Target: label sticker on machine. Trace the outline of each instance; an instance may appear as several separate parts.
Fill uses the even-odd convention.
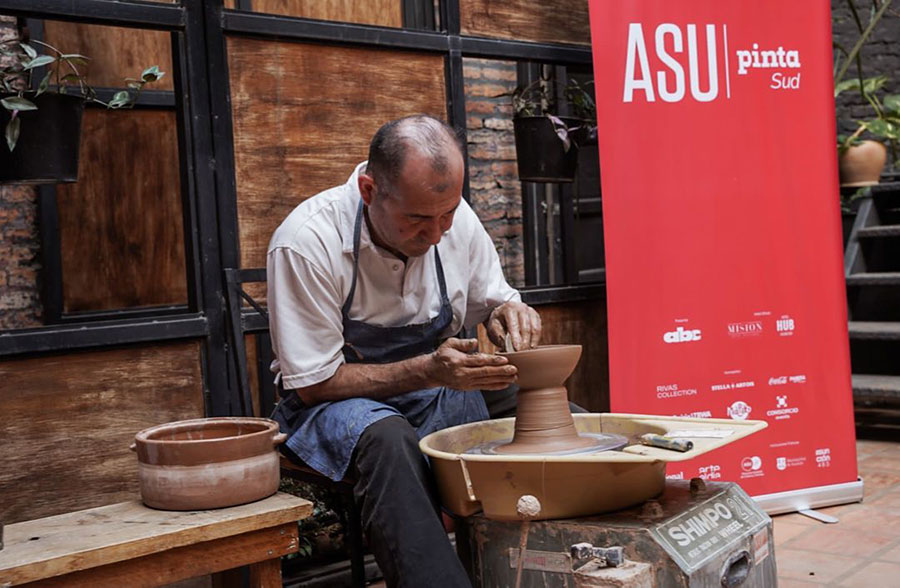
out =
[[[572,561],[571,557],[568,553],[560,552],[554,552],[526,549],[524,555],[523,569],[549,572],[566,573],[572,573]],[[509,548],[509,560],[511,568],[517,568],[519,560],[520,550],[517,548]]]
[[[764,560],[769,554],[768,530],[765,526],[753,535],[754,563],[758,563]]]
[[[761,527],[765,528],[768,520],[749,498],[733,488],[693,507],[681,514],[652,529],[654,535],[684,571],[691,572],[725,549],[736,540],[748,537]]]

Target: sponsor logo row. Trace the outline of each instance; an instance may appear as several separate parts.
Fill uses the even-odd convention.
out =
[[[725,415],[734,420],[746,420],[752,417],[770,421],[789,420],[800,412],[800,408],[791,403],[787,394],[774,396],[774,406],[770,405],[762,415],[754,415],[754,408],[747,402],[743,400],[737,400],[725,406]],[[699,410],[691,412],[673,415],[678,417],[699,418],[712,418],[712,410]]]
[[[794,319],[788,315],[782,315],[774,320],[761,318],[747,321],[726,323],[725,332],[729,337],[737,339],[759,337],[770,328],[780,336],[785,337],[793,335],[796,327]],[[662,338],[665,343],[670,344],[692,343],[702,341],[705,329],[697,328],[684,324],[680,324],[674,329],[663,332]],[[675,323],[687,323],[687,319],[677,319]]]
[[[698,388],[690,386],[686,387],[675,383],[667,383],[656,386],[656,398],[665,399],[698,395]],[[709,385],[709,391],[716,392],[757,388],[757,380],[738,380],[726,382],[717,382]],[[784,386],[790,384],[805,384],[807,379],[805,374],[793,374],[791,375],[781,375],[769,377],[765,386],[771,387],[776,386]]]
[[[767,466],[778,471],[784,471],[794,467],[803,466],[813,462],[817,468],[831,468],[832,458],[830,447],[822,448],[816,448],[811,456],[803,455],[790,456],[780,455],[770,459],[768,464],[758,455],[748,455],[741,458],[738,464],[741,479],[765,476]],[[698,467],[698,477],[707,480],[722,480],[722,464],[712,463]],[[666,479],[684,479],[684,471],[669,473]]]

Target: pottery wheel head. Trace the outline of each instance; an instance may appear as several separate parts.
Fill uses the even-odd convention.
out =
[[[562,386],[576,366],[581,355],[582,345],[546,345],[532,349],[510,352],[500,352],[499,354],[507,358],[510,364],[515,365],[518,371],[517,382],[521,389],[545,388]]]

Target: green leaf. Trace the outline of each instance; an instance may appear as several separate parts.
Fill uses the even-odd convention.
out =
[[[871,77],[863,80],[863,88],[864,92],[868,94],[872,94],[879,90],[887,83],[888,79],[886,76],[882,75],[882,76]]]
[[[20,118],[14,116],[7,124],[5,131],[5,136],[8,147],[11,153],[16,145],[20,132],[20,125],[21,121]]]
[[[63,56],[59,58],[69,63],[76,65],[88,65],[89,61],[89,58],[83,56],[76,55],[69,57]]]
[[[129,105],[131,102],[131,97],[127,91],[120,91],[115,93],[113,97],[110,101],[107,107],[113,109],[122,108]]]
[[[59,59],[72,60],[83,60],[86,64],[90,59],[89,57],[79,54],[61,54]]]
[[[61,82],[72,83],[78,83],[82,78],[82,76],[73,73],[69,73],[61,78]]]
[[[160,71],[158,66],[154,65],[144,70],[141,75],[141,80],[145,82],[152,82],[157,81],[163,77],[165,73]]]
[[[878,137],[886,138],[896,140],[900,139],[900,126],[883,119],[877,119],[865,122],[864,125],[870,133]]]
[[[844,91],[852,89],[859,89],[859,80],[855,78],[853,79],[845,80],[836,85],[834,91],[834,96],[836,97]]]
[[[36,96],[38,96],[45,92],[49,87],[49,82],[53,72],[52,70],[46,72],[46,74],[41,81],[36,92]]]
[[[36,50],[26,43],[18,43],[26,53],[28,57],[32,59],[37,58],[38,54]]]
[[[47,65],[56,61],[56,58],[48,55],[41,55],[22,65],[24,70],[30,70],[39,67]]]
[[[884,97],[883,103],[885,111],[894,114],[900,115],[900,94],[892,94]]]
[[[30,101],[20,96],[10,96],[12,97],[3,98],[0,102],[4,108],[11,111],[16,110],[22,111],[37,110],[37,106]]]

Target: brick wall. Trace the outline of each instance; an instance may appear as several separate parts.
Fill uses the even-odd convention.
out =
[[[521,185],[518,179],[512,121],[512,109],[510,96],[497,96],[512,91],[516,85],[516,63],[476,59],[465,59],[463,71],[465,82],[471,204],[492,238],[497,249],[506,279],[514,286],[524,286],[524,266],[522,232],[522,208]]]
[[[36,190],[27,186],[0,186],[0,330],[41,325],[41,308],[38,281],[40,247],[37,226],[37,203]],[[0,17],[0,41],[17,38],[16,19],[9,17]],[[4,139],[0,148],[7,149]]]
[[[882,18],[866,45],[861,50],[864,78],[879,75],[887,75],[890,79],[885,88],[885,93],[900,93],[900,5],[894,4]],[[838,114],[838,132],[842,134],[851,134],[856,128],[855,121],[873,116],[872,108],[861,97],[858,92],[845,91],[837,100]],[[858,30],[845,0],[831,0],[833,36],[849,53],[859,36]],[[868,19],[870,3],[854,0],[864,26]],[[857,75],[854,64],[843,79],[850,79]]]

